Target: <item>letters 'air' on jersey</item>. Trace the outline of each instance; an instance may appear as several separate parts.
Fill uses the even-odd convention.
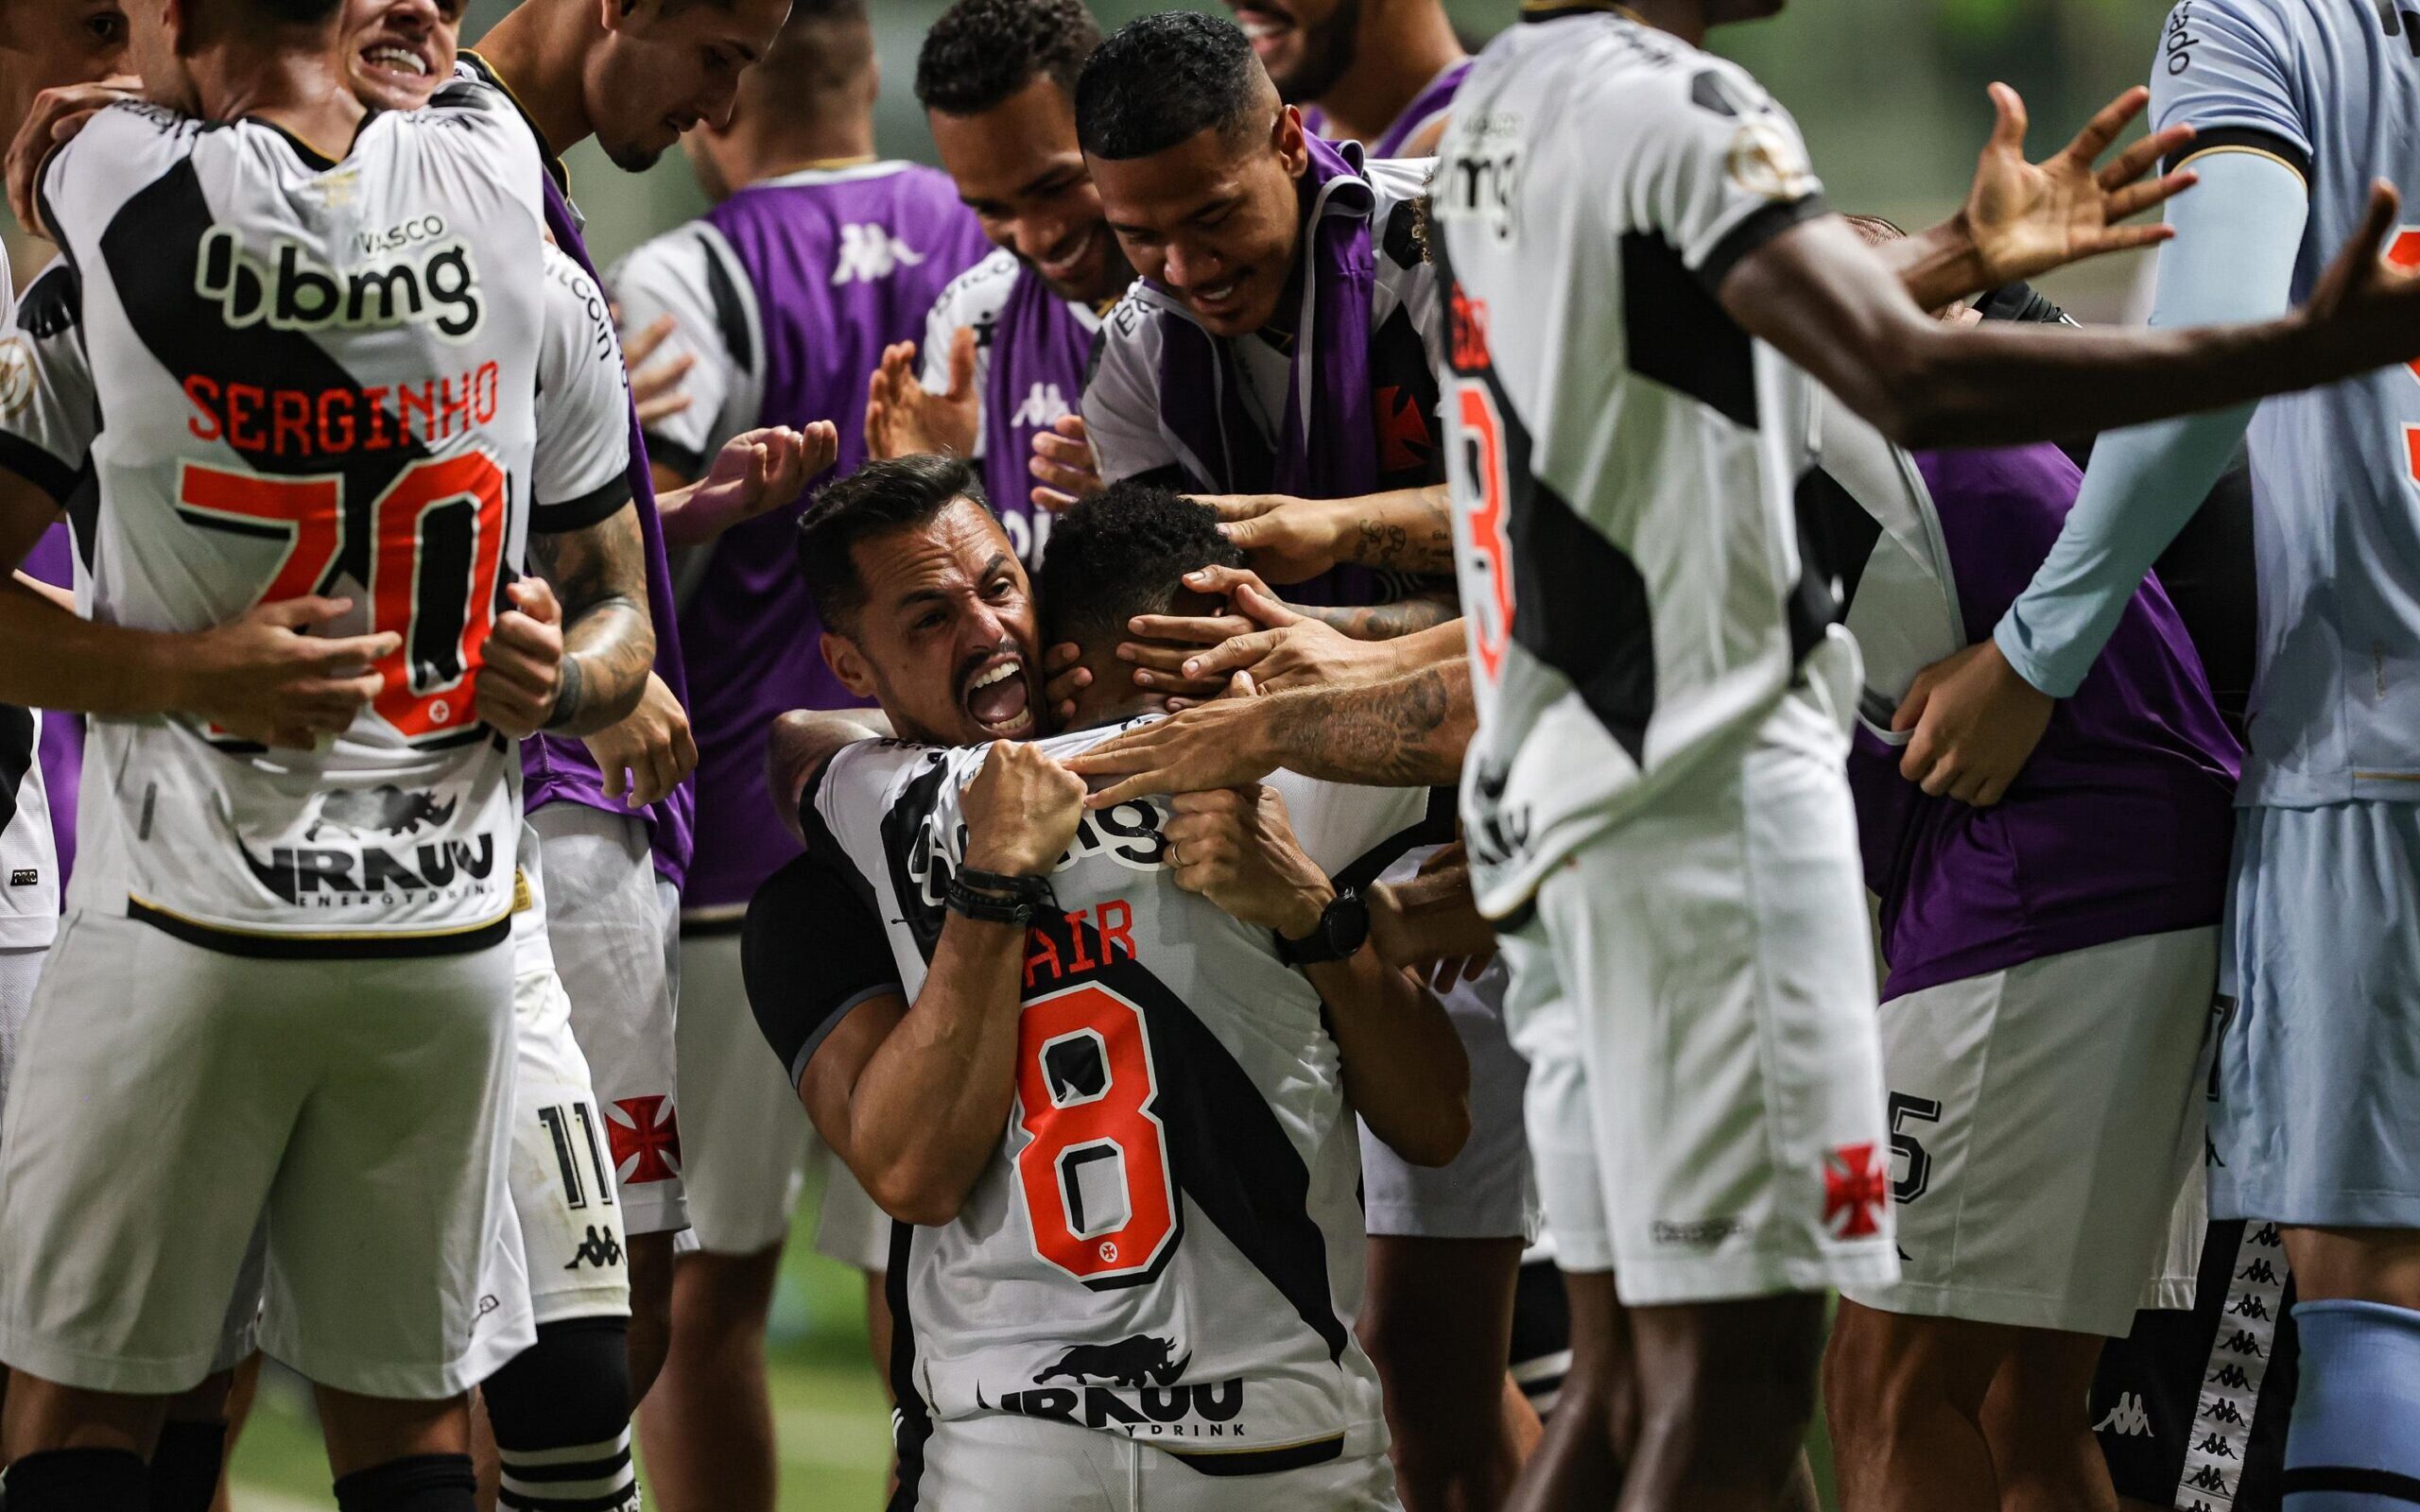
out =
[[[1364,1268],[1357,1125],[1343,1099],[1339,1055],[1309,983],[1277,959],[1273,937],[1177,886],[1167,865],[1163,801],[1146,799],[1089,815],[1051,878],[1061,910],[1028,934],[1013,1111],[998,1151],[953,1224],[908,1230],[902,1326],[915,1341],[909,1419],[1011,1413],[1073,1421],[1189,1455],[1288,1452],[1298,1464],[1376,1448],[1379,1402],[1373,1369],[1350,1334]],[[945,880],[963,856],[960,794],[987,753],[869,741],[835,755],[805,805],[811,847],[839,858],[887,922],[905,991],[913,1000],[942,925]],[[1279,775],[1301,841],[1313,861],[1335,871],[1421,821],[1426,791],[1333,788]],[[1043,747],[1062,760],[1108,738],[1114,728],[1052,738]]]
[[[1451,286],[1444,404],[1458,559],[1481,725],[1465,778],[1464,809],[1481,906],[1500,916],[1526,901],[1549,865],[1645,801],[1667,778],[1726,739],[1753,729],[1826,637],[1830,594],[1803,569],[1793,492],[1807,465],[1811,385],[1729,318],[1713,293],[1740,257],[1824,208],[1793,123],[1741,69],[1631,20],[1600,11],[1517,25],[1488,46],[1463,86],[1440,152],[1433,215]],[[1841,634],[1824,662],[1854,659]]]
[[[112,106],[51,160],[43,180],[43,214],[72,266],[68,322],[79,335],[102,427],[85,455],[16,413],[0,418],[15,456],[49,455],[69,477],[88,464],[98,478],[98,508],[84,527],[92,616],[149,630],[199,631],[268,602],[318,593],[351,597],[354,610],[330,633],[395,630],[404,646],[380,666],[386,688],[347,731],[313,752],[266,751],[196,718],[94,719],[83,786],[77,906],[137,916],[216,948],[350,954],[472,948],[503,937],[510,900],[517,795],[513,751],[474,711],[480,658],[529,529],[533,415],[544,282],[535,149],[496,95],[457,86],[424,112],[372,116],[340,163],[260,122],[204,125],[147,105]],[[72,404],[43,406],[72,427]]]

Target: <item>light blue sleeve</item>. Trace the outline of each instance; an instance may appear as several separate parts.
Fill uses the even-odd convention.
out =
[[[2034,687],[2054,696],[2066,697],[2080,685],[2152,563],[2201,505],[2242,438],[2255,406],[2243,405],[2105,434],[2099,439],[2073,510],[2049,556],[1997,627],[1994,637],[2013,668]],[[2213,150],[2189,159],[2202,182],[2172,202],[2169,219],[2178,234],[2161,249],[2152,325],[2173,327],[2268,319],[2286,311],[2308,202],[2302,177],[2274,157],[2253,151]]]

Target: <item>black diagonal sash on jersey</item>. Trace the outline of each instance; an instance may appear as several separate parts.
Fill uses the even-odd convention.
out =
[[[1336,1314],[1329,1285],[1324,1237],[1309,1214],[1309,1171],[1257,1086],[1215,1034],[1141,962],[1127,955],[1093,971],[1072,972],[1054,983],[1054,989],[1080,979],[1107,988],[1141,1008],[1157,1064],[1180,1069],[1159,1082],[1151,1107],[1162,1126],[1176,1188],[1278,1292],[1338,1360],[1348,1343],[1347,1328]],[[1060,952],[1059,959],[1110,961],[1109,946],[1099,929],[1062,917],[1030,925]],[[1157,1265],[1147,1274],[1085,1282],[1099,1289],[1146,1284],[1159,1278]],[[1162,1258],[1161,1266],[1182,1246],[1182,1231]]]
[[[237,329],[227,326],[219,304],[197,292],[195,273],[202,240],[216,220],[193,163],[186,159],[128,199],[101,235],[98,249],[133,332],[180,385],[196,376],[273,389],[359,390],[363,386],[309,335],[272,329],[265,320]],[[375,503],[405,471],[432,455],[398,424],[393,445],[330,455],[303,446],[298,455],[239,448],[231,426],[221,436],[251,469],[268,475],[341,476],[342,545],[318,591],[325,593],[339,576],[369,584]],[[475,528],[468,518],[446,529],[446,512],[433,512],[425,524],[421,572],[470,578]],[[415,627],[414,639],[419,644],[458,644],[461,626]],[[490,738],[487,727],[475,725],[451,738],[426,742],[428,749]],[[509,561],[499,575],[497,612],[503,611],[503,587],[515,576]]]

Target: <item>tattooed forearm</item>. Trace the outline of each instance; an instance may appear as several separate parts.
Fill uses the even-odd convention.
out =
[[[562,607],[565,660],[551,730],[569,734],[591,734],[614,725],[637,708],[654,658],[654,641],[648,613],[644,545],[634,504],[601,522],[579,530],[531,536],[529,553],[533,569],[550,584]]]
[[[1414,596],[1383,605],[1354,608],[1315,608],[1303,610],[1352,638],[1368,641],[1389,640],[1429,629],[1458,615],[1459,609],[1452,587],[1426,589]]]
[[[1450,575],[1454,570],[1450,508],[1444,486],[1438,485],[1374,496],[1369,502],[1372,507],[1355,521],[1355,535],[1345,549],[1350,560],[1368,567],[1409,574]]]
[[[1381,682],[1295,691],[1269,696],[1270,729],[1285,767],[1325,781],[1386,786],[1438,785],[1458,782],[1463,756],[1475,726],[1467,660],[1458,660]]]

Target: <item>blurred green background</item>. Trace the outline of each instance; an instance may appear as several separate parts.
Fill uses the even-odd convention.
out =
[[[1779,18],[1724,34],[1719,47],[1753,70],[1798,118],[1836,206],[1885,215],[1910,227],[1929,223],[1956,207],[1992,118],[1984,85],[2004,79],[2025,95],[2033,121],[2032,156],[2053,150],[2096,107],[2145,77],[2167,0],[1795,0]],[[887,1414],[864,1352],[859,1287],[855,1274],[805,1253],[797,1246],[786,1265],[771,1349],[783,1451],[785,1512],[869,1509],[878,1506],[887,1452]],[[293,1512],[328,1507],[327,1477],[304,1395],[291,1379],[271,1377],[236,1460],[241,1512]],[[624,175],[589,146],[571,154],[575,194],[590,218],[591,246],[601,264],[702,209],[703,201],[677,151],[646,175]],[[873,0],[886,85],[878,125],[884,153],[931,162],[930,144],[909,90],[918,41],[947,0]],[[2054,295],[2089,319],[2138,318],[2147,276],[2141,259],[2114,259],[2048,281]],[[1474,42],[1512,20],[1510,0],[1448,0],[1450,11]],[[1092,0],[1105,26],[1156,8],[1141,0]],[[466,35],[476,38],[510,0],[473,0]]]

